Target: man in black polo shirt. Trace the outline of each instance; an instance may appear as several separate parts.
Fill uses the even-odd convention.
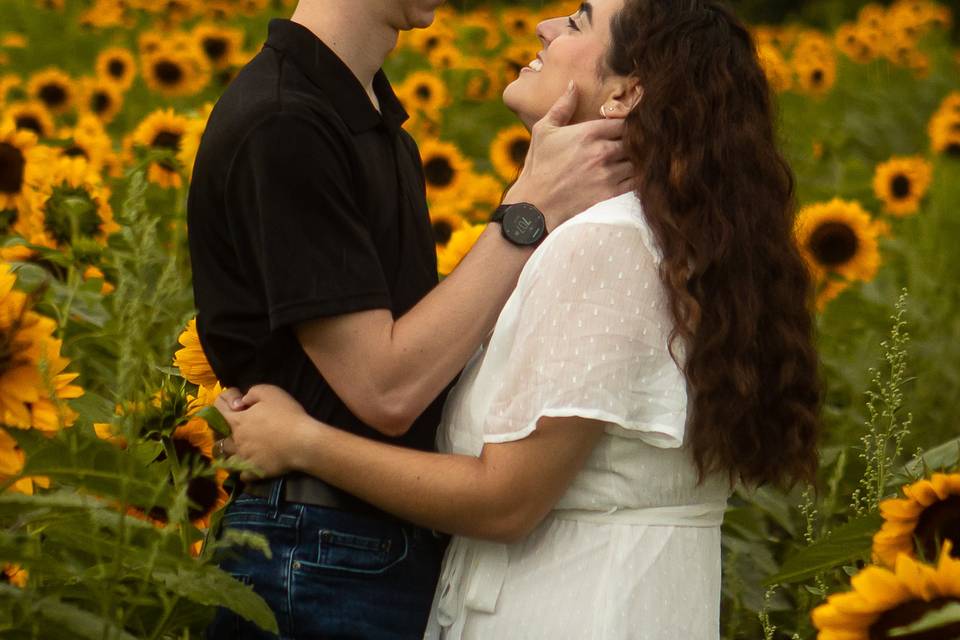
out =
[[[225,385],[243,388],[268,382],[286,389],[317,419],[367,437],[421,449],[432,449],[446,388],[491,329],[533,247],[511,243],[492,223],[457,272],[437,287],[435,248],[426,205],[424,180],[416,143],[400,128],[407,116],[380,68],[401,30],[429,26],[440,0],[302,0],[291,21],[271,21],[266,46],[239,74],[214,108],[198,154],[187,207],[200,340],[215,372]],[[227,510],[224,526],[264,533],[271,544],[271,560],[253,552],[224,560],[223,567],[254,586],[275,611],[284,638],[413,638],[423,632],[445,543],[439,536],[391,517],[309,476],[288,476],[278,481],[251,485]],[[618,149],[619,121],[559,127],[574,109],[570,93],[534,132],[527,169],[504,201],[533,203],[548,231],[591,204],[620,193],[630,170]],[[222,610],[209,633],[214,638],[261,637],[253,627]]]

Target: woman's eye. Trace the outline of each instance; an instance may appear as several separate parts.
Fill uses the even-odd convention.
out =
[[[573,30],[578,31],[580,31],[579,27],[577,26],[572,17],[568,17],[568,27]]]

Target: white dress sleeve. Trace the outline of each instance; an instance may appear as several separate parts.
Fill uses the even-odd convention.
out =
[[[484,443],[499,443],[521,439],[535,431],[540,417],[582,417],[607,423],[607,432],[616,436],[640,438],[650,445],[669,449],[683,445],[686,414],[686,388],[683,376],[667,349],[672,323],[658,272],[658,260],[643,230],[636,226],[588,222],[559,226],[528,274],[524,274],[513,342],[509,347],[509,364],[503,372],[484,424]]]

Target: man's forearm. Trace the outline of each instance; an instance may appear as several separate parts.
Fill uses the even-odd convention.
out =
[[[462,368],[493,328],[505,303],[514,290],[518,277],[534,249],[515,246],[502,238],[500,224],[491,224],[457,269],[411,310],[394,323],[390,340],[389,374],[383,381],[403,404],[411,421],[423,411]]]

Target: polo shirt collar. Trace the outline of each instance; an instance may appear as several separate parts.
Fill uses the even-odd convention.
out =
[[[362,85],[353,73],[339,57],[309,29],[290,20],[272,19],[269,24],[266,45],[282,52],[290,57],[301,71],[329,97],[335,109],[353,133],[360,133],[374,128],[382,122],[390,129],[396,131],[409,117],[393,90],[382,69],[378,71],[374,79],[373,86],[380,103],[381,113],[374,107]]]

